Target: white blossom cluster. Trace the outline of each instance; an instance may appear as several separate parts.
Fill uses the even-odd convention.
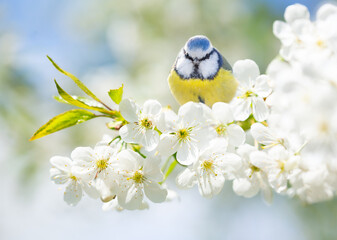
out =
[[[298,4],[287,7],[284,16],[286,22],[278,21],[274,22],[274,35],[280,39],[282,45],[279,58],[270,63],[267,72],[274,82],[274,90],[269,102],[272,106],[270,118],[268,120],[269,130],[275,132],[275,136],[282,138],[287,150],[295,153],[298,159],[297,166],[288,177],[291,188],[287,190],[288,194],[297,196],[304,201],[311,203],[327,200],[333,197],[337,189],[337,83],[337,6],[330,4],[322,5],[317,12],[315,21],[311,21],[307,7]]]
[[[223,188],[225,181],[231,181],[234,191],[237,195],[249,198],[261,192],[267,202],[271,202],[273,192],[299,198],[305,202],[312,203],[333,198],[337,188],[337,126],[335,122],[337,118],[337,23],[337,7],[327,4],[320,8],[315,22],[310,21],[308,11],[304,6],[297,4],[287,8],[285,14],[286,22],[276,21],[274,25],[274,33],[282,42],[280,57],[273,61],[268,68],[267,75],[261,75],[257,64],[251,60],[240,60],[233,65],[233,73],[239,84],[237,94],[230,104],[219,102],[214,104],[211,108],[201,103],[188,102],[180,107],[177,113],[170,109],[162,107],[157,100],[148,100],[141,106],[129,99],[123,99],[119,105],[119,110],[124,120],[116,138],[106,137],[93,148],[80,146],[73,151],[70,158],[58,156],[51,158],[51,180],[58,184],[66,184],[64,199],[69,205],[76,205],[80,200],[84,191],[89,197],[100,198],[103,203],[103,209],[144,209],[148,207],[148,201],[159,203],[172,199],[171,192],[164,183],[176,164],[182,165],[174,183],[181,188],[193,188],[196,184],[201,195],[209,198],[218,194]]]

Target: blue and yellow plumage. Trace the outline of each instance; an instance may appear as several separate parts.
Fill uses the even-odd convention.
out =
[[[232,69],[224,57],[213,47],[208,39],[204,36],[195,36],[189,39],[178,55],[173,67],[168,78],[170,89],[176,99],[181,105],[189,101],[202,102],[211,107],[216,102],[230,102],[235,95],[238,83],[232,74]]]

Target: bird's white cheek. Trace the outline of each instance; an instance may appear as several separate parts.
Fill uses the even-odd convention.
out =
[[[202,75],[203,77],[207,79],[213,77],[217,72],[219,68],[218,57],[216,54],[213,54],[210,58],[205,60],[200,63],[199,67],[199,71]]]
[[[185,78],[189,78],[190,76],[193,72],[194,68],[193,63],[189,60],[184,58],[180,58],[177,60],[176,67],[177,72]]]

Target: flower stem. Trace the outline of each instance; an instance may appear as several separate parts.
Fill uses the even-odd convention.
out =
[[[163,165],[161,169],[162,173],[163,172],[165,171],[172,156],[170,156],[170,158],[169,156]]]
[[[160,184],[164,183],[168,177],[172,172],[178,163],[176,159],[174,159],[174,160],[170,165],[167,170],[164,176],[163,181],[158,184]]]

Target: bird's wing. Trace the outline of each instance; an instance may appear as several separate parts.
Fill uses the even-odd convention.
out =
[[[224,69],[232,72],[232,68],[230,64],[228,62],[224,56],[222,56],[220,52],[216,49],[214,50],[219,54],[220,58],[219,59],[219,63],[220,67],[222,67]]]
[[[231,66],[225,58],[225,56],[224,58],[221,54],[222,60],[222,68],[224,68],[224,69],[232,72],[232,67]]]

